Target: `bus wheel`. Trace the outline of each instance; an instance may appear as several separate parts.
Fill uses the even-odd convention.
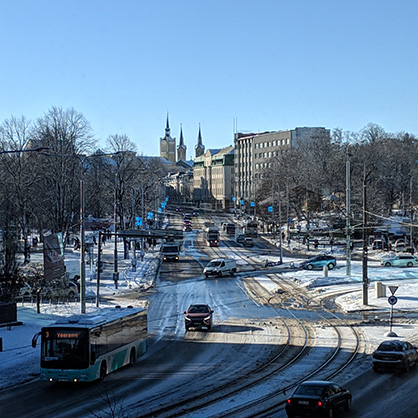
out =
[[[135,350],[133,347],[130,354],[130,364],[133,365],[136,361],[136,355]]]
[[[107,369],[106,362],[102,362],[101,364],[100,371],[100,380],[103,380],[105,377],[107,373]]]

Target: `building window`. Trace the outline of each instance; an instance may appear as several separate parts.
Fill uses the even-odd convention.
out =
[[[265,157],[263,158],[267,158],[267,153],[265,152],[263,156]]]

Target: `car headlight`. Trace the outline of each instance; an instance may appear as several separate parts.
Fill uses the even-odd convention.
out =
[[[185,319],[186,321],[190,321],[191,323],[192,319],[186,316]]]
[[[204,320],[205,321],[209,321],[211,318],[210,314],[209,316],[205,317]]]

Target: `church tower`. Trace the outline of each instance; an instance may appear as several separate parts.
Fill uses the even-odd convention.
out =
[[[180,131],[180,135],[179,144],[177,148],[177,158],[179,162],[179,160],[186,161],[186,154],[187,148],[185,144],[184,143],[182,128],[182,126],[181,124]]]
[[[176,138],[172,138],[170,132],[169,121],[168,112],[167,114],[167,119],[165,133],[165,137],[161,138],[160,139],[160,157],[163,157],[170,161],[174,163],[176,163]]]
[[[198,157],[205,153],[205,148],[202,142],[201,129],[200,125],[199,123],[199,127],[198,140],[197,144],[195,147],[195,157]]]

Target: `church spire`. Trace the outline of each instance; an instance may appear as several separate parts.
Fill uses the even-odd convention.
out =
[[[178,161],[179,160],[181,160],[186,161],[186,152],[187,148],[185,144],[184,143],[183,133],[182,128],[182,124],[180,124],[180,134],[179,145],[177,148]]]
[[[169,115],[167,111],[167,116],[166,127],[165,132],[166,130],[166,136],[169,137],[170,135],[169,119]]]
[[[204,153],[205,148],[202,141],[201,129],[200,122],[199,124],[198,141],[196,146],[195,147],[195,156],[198,157]]]
[[[180,138],[179,147],[183,147],[184,146],[184,142],[182,128],[182,124],[180,124]]]

